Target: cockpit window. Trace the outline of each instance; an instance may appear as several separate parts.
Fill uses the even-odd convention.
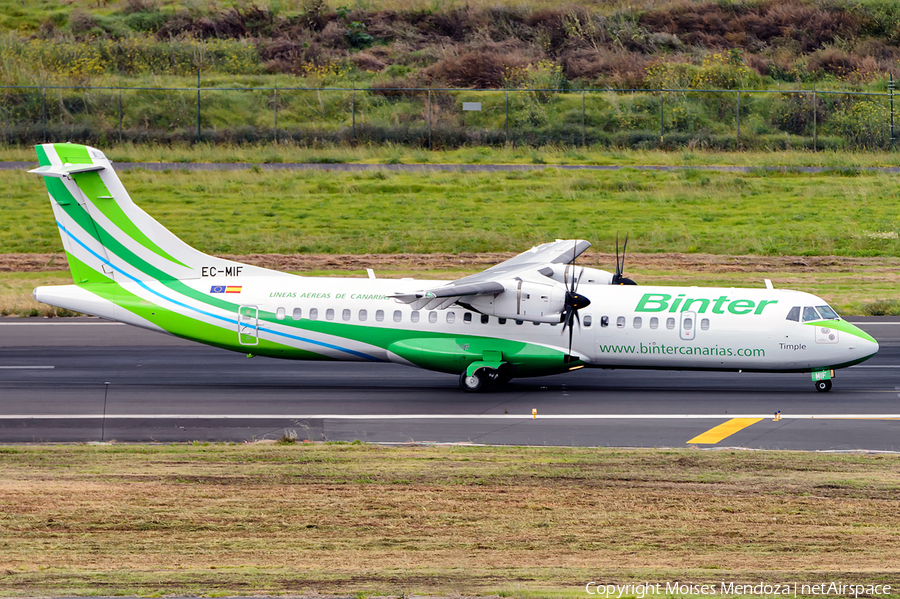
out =
[[[831,308],[826,305],[822,306],[818,306],[816,307],[821,316],[826,319],[832,320],[836,320],[840,319],[839,315]]]
[[[820,320],[821,318],[818,313],[814,307],[807,306],[803,308],[803,322],[807,322],[811,321]]]
[[[786,318],[788,320],[799,322],[800,313],[800,309],[799,305],[791,308]]]

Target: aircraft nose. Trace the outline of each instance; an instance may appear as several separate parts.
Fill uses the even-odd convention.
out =
[[[861,361],[872,357],[879,351],[879,343],[869,334],[854,325],[847,323],[848,327],[847,332],[852,335],[850,344],[853,348],[857,358]]]

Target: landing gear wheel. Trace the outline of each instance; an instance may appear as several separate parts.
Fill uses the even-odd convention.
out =
[[[815,381],[815,387],[818,392],[827,392],[831,390],[832,386],[832,381],[830,380]]]
[[[467,392],[473,393],[486,391],[493,380],[492,372],[486,368],[480,368],[474,372],[470,377],[465,370],[461,373],[459,381],[460,387]]]

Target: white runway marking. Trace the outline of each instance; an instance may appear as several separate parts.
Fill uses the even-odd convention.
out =
[[[187,420],[216,419],[225,420],[237,419],[254,420],[295,420],[318,419],[345,420],[530,420],[534,419],[531,413],[518,415],[514,414],[259,414],[106,414],[105,419],[123,420],[131,419],[164,420],[168,419]],[[669,414],[538,414],[536,420],[671,420],[728,420],[736,418],[774,418],[772,413],[765,414],[689,414],[685,415]],[[875,419],[900,420],[900,414],[781,414],[782,419]],[[103,418],[103,414],[15,414],[11,415],[0,415],[0,420],[35,419],[67,419],[78,420]]]
[[[23,366],[0,366],[0,369],[54,369],[56,366],[48,365],[27,365]]]

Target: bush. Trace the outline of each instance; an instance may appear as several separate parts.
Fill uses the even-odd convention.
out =
[[[872,100],[859,100],[853,102],[837,111],[831,120],[831,127],[852,145],[868,149],[886,148],[890,146],[889,123],[889,110],[883,103]]]
[[[827,108],[825,103],[819,96],[816,100],[816,110],[813,109],[813,97],[809,94],[785,94],[776,96],[771,102],[769,108],[769,120],[773,126],[782,131],[796,135],[804,135],[811,134],[811,127],[815,115],[816,124],[820,125],[825,121],[827,114]]]
[[[452,87],[468,87],[486,89],[503,87],[511,73],[528,66],[528,60],[518,50],[500,44],[488,43],[477,49],[463,51],[460,55],[448,57],[425,69],[424,74],[428,79]]]
[[[900,315],[900,301],[884,299],[882,300],[878,300],[863,305],[861,310],[864,315],[873,316],[895,316]]]

